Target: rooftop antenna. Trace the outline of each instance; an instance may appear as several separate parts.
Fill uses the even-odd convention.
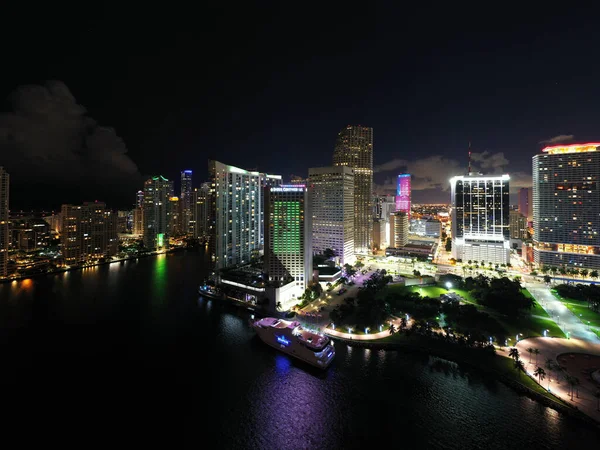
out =
[[[471,143],[469,140],[468,153],[468,174],[470,177],[471,173]]]

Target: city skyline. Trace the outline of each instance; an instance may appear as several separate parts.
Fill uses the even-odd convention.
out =
[[[337,130],[351,123],[374,128],[374,189],[378,194],[392,193],[396,173],[412,173],[414,202],[448,202],[450,177],[462,174],[467,164],[468,141],[472,143],[474,169],[489,173],[510,173],[512,194],[531,181],[531,158],[549,141],[589,142],[597,140],[597,115],[594,101],[598,88],[593,77],[599,62],[592,57],[597,41],[592,19],[584,12],[524,10],[505,31],[503,14],[481,23],[462,18],[459,9],[434,17],[420,7],[365,10],[364,17],[325,8],[318,17],[306,17],[318,30],[310,39],[299,39],[302,21],[288,22],[284,5],[231,17],[224,8],[214,7],[211,23],[202,31],[192,32],[183,27],[171,37],[154,38],[142,20],[133,33],[126,12],[121,19],[100,14],[84,25],[61,28],[59,17],[50,34],[42,23],[36,33],[65,52],[48,55],[24,44],[10,52],[31,52],[27,62],[2,75],[0,95],[5,100],[0,127],[0,148],[7,159],[2,163],[12,175],[14,205],[31,206],[36,202],[69,202],[101,200],[118,207],[130,204],[126,189],[136,189],[144,179],[160,173],[173,180],[182,169],[193,169],[198,184],[208,179],[206,160],[217,157],[235,166],[271,173],[306,176],[309,167],[325,166],[334,147]],[[204,48],[206,38],[220,29],[251,36],[229,57],[231,46],[207,49],[206,61],[198,63],[186,57],[193,48]],[[548,61],[554,61],[554,52],[587,62],[585,70],[578,70],[576,80],[570,70],[548,70]],[[340,77],[332,76],[346,61],[368,53],[369,63]],[[366,21],[373,30],[351,37],[339,31]],[[60,180],[88,186],[87,198],[73,198],[81,193]],[[277,34],[290,51],[276,53],[271,38]],[[433,31],[424,36],[416,24],[426,19]],[[415,25],[395,26],[398,19],[415,18]],[[258,20],[251,30],[242,18],[249,14]],[[107,55],[104,67],[97,64],[96,53]],[[407,46],[407,36],[422,36]],[[105,32],[107,19],[111,24],[111,34]],[[143,36],[143,45],[130,36]],[[157,60],[165,69],[154,70]],[[52,124],[50,135],[43,124]],[[44,88],[47,79],[56,81]],[[77,146],[69,148],[76,136]]]

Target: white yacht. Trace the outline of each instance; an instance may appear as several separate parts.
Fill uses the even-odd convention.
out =
[[[332,341],[326,336],[303,329],[299,322],[295,321],[288,321],[270,317],[261,319],[250,322],[258,335],[265,343],[285,353],[295,357],[307,363],[319,368],[324,369],[328,367],[332,361],[335,355],[335,350]]]

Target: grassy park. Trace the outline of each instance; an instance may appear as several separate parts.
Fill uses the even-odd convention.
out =
[[[591,330],[600,338],[600,312],[596,312],[589,308],[588,302],[567,297],[563,297],[553,289],[553,294],[571,311],[585,324],[589,324]]]

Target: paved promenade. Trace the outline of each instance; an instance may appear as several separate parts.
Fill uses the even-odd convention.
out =
[[[550,359],[557,364],[560,354],[574,353],[594,355],[600,357],[600,345],[580,339],[567,339],[539,337],[521,340],[516,346],[520,354],[520,358],[524,364],[526,372],[538,383],[538,378],[533,374],[537,367],[542,367],[546,373],[546,378],[539,384],[569,404],[576,407],[589,416],[600,422],[600,412],[597,408],[597,399],[593,396],[600,388],[584,373],[567,373],[578,378],[580,382],[579,391],[579,396],[574,395],[571,401],[570,386],[565,380],[558,377],[556,372],[550,372],[546,367],[546,361]],[[527,352],[528,348],[537,348],[540,352],[537,356],[537,366],[536,363],[536,355],[531,355]],[[508,358],[508,352],[500,353]]]

